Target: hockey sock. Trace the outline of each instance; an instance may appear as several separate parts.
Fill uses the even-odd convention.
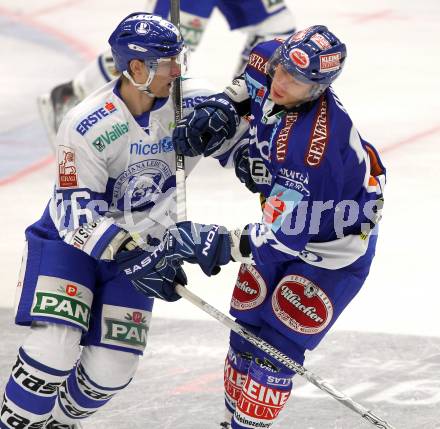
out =
[[[227,409],[230,413],[234,413],[237,399],[239,398],[248,370],[252,357],[249,353],[237,353],[231,346],[225,359],[224,374],[224,384],[225,404]]]
[[[270,362],[266,360],[257,359],[251,362],[246,380],[242,388],[240,397],[238,398],[235,411],[232,422],[232,429],[270,428],[287,401],[290,395],[292,387],[291,374],[282,373]]]
[[[84,349],[80,361],[65,382],[60,386],[56,403],[51,418],[58,423],[67,424],[73,424],[94,414],[114,396],[129,384],[137,367],[139,357],[135,354],[91,346]]]
[[[57,389],[70,373],[70,371],[61,371],[47,366],[30,357],[30,356],[20,347],[16,362],[12,368],[12,372],[6,387],[1,410],[0,428],[33,429],[43,428],[46,420],[50,414],[56,399]]]

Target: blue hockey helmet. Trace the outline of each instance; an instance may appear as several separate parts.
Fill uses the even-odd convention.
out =
[[[297,32],[292,35],[276,50],[269,60],[268,65],[268,72],[272,77],[277,65],[280,64],[295,78],[304,83],[319,85],[319,89],[315,95],[319,95],[326,88],[338,77],[341,72],[344,65],[347,53],[345,44],[341,43],[339,39],[323,25],[316,25]]]
[[[108,41],[111,47],[116,69],[121,73],[128,69],[129,62],[134,59],[142,60],[146,62],[154,62],[161,58],[176,57],[181,53],[184,47],[184,43],[181,34],[175,25],[159,16],[153,14],[142,12],[136,12],[129,15],[121,21],[111,35]]]

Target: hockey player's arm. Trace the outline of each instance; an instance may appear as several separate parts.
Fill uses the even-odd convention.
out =
[[[107,169],[107,161],[103,153],[89,140],[94,137],[86,139],[78,134],[73,126],[63,123],[57,137],[57,179],[53,196],[50,205],[50,212],[52,220],[61,238],[68,244],[86,253],[96,259],[112,259],[115,253],[121,246],[125,246],[128,238],[126,231],[117,225],[112,218],[106,216],[111,201],[107,191],[109,180]]]
[[[226,142],[235,142],[237,133],[242,134],[248,126],[242,118],[248,114],[250,110],[250,99],[248,95],[244,78],[242,77],[233,80],[237,84],[233,84],[221,93],[212,95],[211,97],[194,107],[194,111],[184,118],[176,127],[173,133],[173,144],[177,152],[190,157],[199,155],[208,156],[222,154],[228,150],[232,145]]]

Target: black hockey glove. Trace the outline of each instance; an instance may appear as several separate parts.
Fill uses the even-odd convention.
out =
[[[226,139],[231,138],[235,133],[239,124],[240,119],[232,102],[227,95],[222,92],[211,97],[205,101],[195,106],[194,111],[189,115],[178,123],[173,132],[173,144],[176,152],[191,157],[199,155],[210,156],[220,148]]]

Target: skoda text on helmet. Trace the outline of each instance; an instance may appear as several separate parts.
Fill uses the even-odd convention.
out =
[[[316,25],[295,33],[288,38],[274,53],[269,60],[267,68],[268,74],[273,77],[276,68],[280,63],[287,72],[299,81],[313,85],[308,101],[318,98],[326,88],[332,84],[342,71],[347,53],[346,46],[332,33],[324,25]]]
[[[111,35],[108,41],[111,48],[116,70],[123,74],[134,86],[150,95],[155,95],[150,92],[149,87],[156,74],[160,72],[160,67],[162,63],[169,64],[173,57],[181,66],[185,64],[185,47],[181,34],[175,25],[159,16],[153,14],[140,12],[136,12],[129,15],[121,21]],[[135,83],[129,73],[129,62],[135,59],[143,61],[149,69],[149,75],[147,81],[143,84]]]

